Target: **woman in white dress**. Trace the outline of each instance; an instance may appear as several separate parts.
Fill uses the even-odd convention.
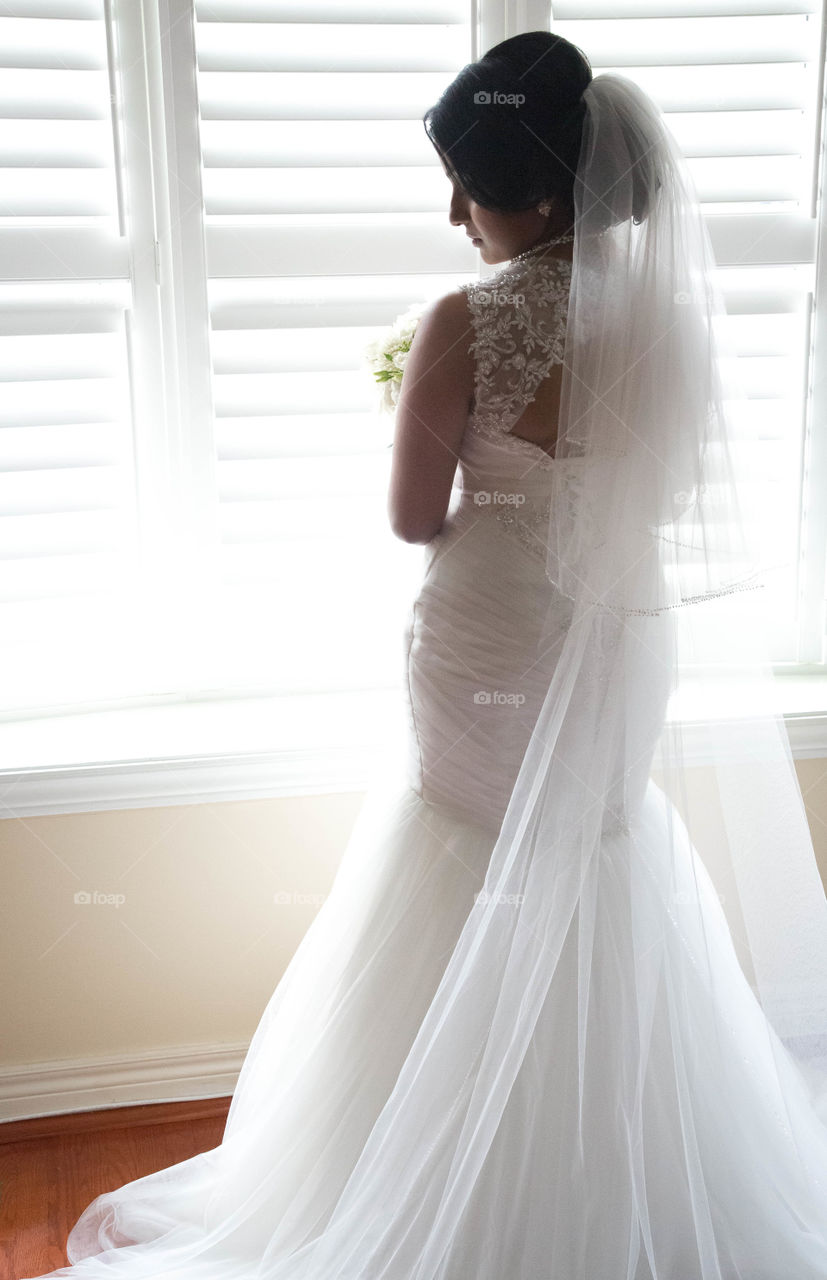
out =
[[[707,265],[698,209],[656,108],[623,77],[593,77],[583,53],[557,37],[539,31],[503,42],[458,77],[425,121],[453,189],[449,220],[474,238],[494,274],[449,293],[425,311],[409,355],[397,415],[389,514],[397,535],[425,545],[423,578],[404,638],[407,699],[406,754],[370,791],[330,893],[281,980],[253,1036],[219,1147],[97,1197],[74,1226],[67,1245],[71,1266],[48,1273],[83,1280],[815,1280],[827,1276],[827,1134],[821,1104],[827,1037],[827,916],[786,742],[769,713],[709,739],[730,918],[676,811],[649,776],[657,747],[666,780],[681,783],[680,735],[660,730],[677,679],[675,609],[698,616],[695,653],[713,659],[716,640],[750,617],[751,579],[727,491],[725,431],[709,339],[709,293],[684,303]],[[716,479],[726,492],[712,522],[696,494]]]

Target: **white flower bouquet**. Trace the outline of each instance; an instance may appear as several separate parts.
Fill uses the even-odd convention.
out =
[[[379,411],[392,414],[396,408],[404,370],[416,328],[426,304],[421,302],[414,304],[401,314],[383,336],[368,345],[364,352],[367,367],[371,370],[380,389],[378,405]]]

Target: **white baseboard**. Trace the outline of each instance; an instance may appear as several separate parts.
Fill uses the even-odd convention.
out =
[[[225,1097],[233,1093],[248,1046],[242,1045],[175,1049],[113,1058],[39,1063],[14,1067],[0,1067],[0,1123],[10,1121],[143,1104]]]

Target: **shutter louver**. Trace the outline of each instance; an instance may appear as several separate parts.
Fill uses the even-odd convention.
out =
[[[424,133],[420,117],[464,63],[471,60],[471,5],[459,2],[401,5],[391,12],[377,4],[273,6],[204,3],[196,4],[200,128],[206,217],[221,548],[220,579],[227,623],[219,681],[291,689],[343,689],[397,685],[402,673],[401,624],[421,568],[421,548],[404,546],[391,536],[385,510],[391,435],[390,421],[376,416],[371,378],[360,366],[363,349],[413,301],[442,294],[451,280],[422,266],[439,228],[445,231],[456,269],[474,264],[446,223],[448,185]],[[376,262],[380,241],[391,263]],[[233,619],[242,619],[243,634],[232,633]],[[344,621],[331,636],[331,617]]]
[[[11,674],[4,701],[10,712],[144,692],[124,645],[124,627],[132,608],[137,532],[127,329],[130,292],[119,229],[118,192],[105,16],[102,0],[25,0],[4,6],[0,19],[0,273],[6,280],[0,284],[0,630],[4,669]],[[39,262],[36,280],[29,271],[34,254]]]

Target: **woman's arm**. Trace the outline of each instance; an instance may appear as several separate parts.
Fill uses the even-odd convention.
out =
[[[473,397],[474,361],[468,347],[474,336],[464,292],[458,291],[444,296],[427,308],[419,320],[404,371],[396,412],[392,465],[388,499],[388,514],[394,534],[407,542],[427,543],[439,530],[448,508],[461,439]]]

